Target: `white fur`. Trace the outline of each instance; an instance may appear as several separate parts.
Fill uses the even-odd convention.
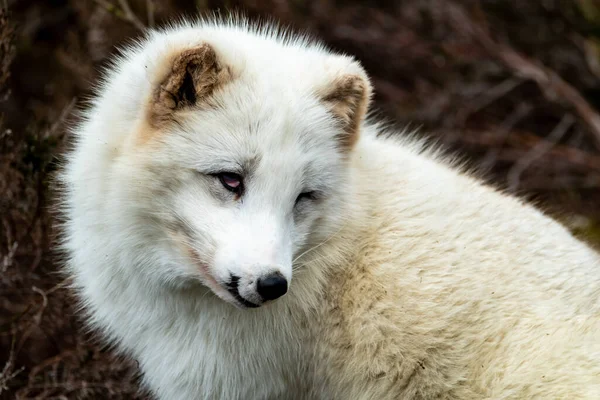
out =
[[[279,33],[275,28],[256,29],[241,20],[186,23],[155,33],[124,52],[109,70],[82,124],[75,129],[76,142],[63,171],[65,232],[63,245],[69,257],[68,266],[92,326],[140,362],[148,388],[160,399],[250,399],[285,398],[355,399],[442,398],[600,398],[600,257],[558,224],[532,207],[484,185],[422,149],[415,141],[377,138],[377,125],[366,121],[353,148],[345,155],[337,146],[338,125],[317,94],[345,73],[365,77],[358,63],[304,39]],[[207,42],[233,76],[213,97],[218,107],[188,112],[147,145],[136,140],[147,128],[146,113],[154,88],[170,69],[167,59],[178,52]],[[252,281],[275,268],[291,283],[288,294],[257,309],[242,309],[222,285],[231,273],[241,276],[240,295],[258,303]],[[216,169],[228,169],[240,158],[259,158],[242,205],[233,201],[205,174]],[[323,198],[292,208],[297,195],[305,190],[322,190]],[[167,228],[173,225],[191,234],[182,238]]]

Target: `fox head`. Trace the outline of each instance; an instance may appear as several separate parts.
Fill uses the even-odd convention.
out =
[[[293,283],[293,272],[301,262],[301,256],[336,233],[345,222],[349,173],[348,162],[368,106],[371,90],[369,81],[362,67],[350,57],[330,53],[321,46],[296,39],[283,38],[257,30],[234,28],[191,28],[174,33],[156,33],[132,55],[125,57],[127,67],[143,77],[140,89],[133,87],[127,112],[134,116],[131,127],[121,126],[115,121],[113,129],[123,129],[125,144],[110,164],[113,186],[119,193],[119,206],[128,214],[127,231],[137,238],[136,247],[160,254],[161,262],[135,268],[147,268],[149,278],[172,283],[200,282],[222,299],[238,307],[258,307],[285,294]],[[97,104],[111,100],[105,95]]]

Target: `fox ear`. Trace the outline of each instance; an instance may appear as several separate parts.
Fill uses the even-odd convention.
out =
[[[339,122],[342,131],[339,139],[343,148],[350,149],[358,139],[360,127],[367,112],[370,100],[372,90],[367,76],[363,69],[356,62],[352,62],[348,70],[337,75],[332,80],[321,92],[322,100],[331,111],[334,116]]]
[[[197,47],[182,51],[172,58],[165,77],[157,86],[154,92],[150,109],[150,121],[155,125],[159,125],[165,121],[172,120],[175,113],[180,110],[194,106],[208,99],[212,92],[227,79],[228,73],[227,69],[222,67],[213,48],[206,43]]]

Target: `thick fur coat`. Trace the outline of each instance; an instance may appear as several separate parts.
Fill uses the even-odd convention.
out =
[[[59,178],[63,187],[64,249],[69,259],[67,268],[91,326],[140,363],[146,385],[159,399],[447,399],[600,398],[600,256],[561,225],[526,203],[487,186],[413,140],[383,133],[376,123],[364,119],[372,92],[366,73],[351,57],[334,54],[318,43],[270,27],[257,28],[241,20],[182,23],[153,33],[124,51],[109,69],[81,123],[74,128],[75,142]],[[288,293],[269,302],[256,286],[262,277],[276,272]]]

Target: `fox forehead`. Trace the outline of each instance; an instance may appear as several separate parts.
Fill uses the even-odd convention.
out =
[[[161,136],[163,140],[172,143],[178,159],[208,172],[212,169],[227,167],[232,172],[241,172],[255,169],[259,165],[266,163],[287,164],[285,160],[296,160],[298,164],[305,164],[310,159],[321,165],[328,160],[334,162],[339,158],[334,137],[336,132],[325,109],[317,100],[305,95],[292,99],[280,96],[277,92],[260,94],[257,88],[252,96],[246,96],[246,101],[236,101],[246,95],[243,86],[233,81],[226,92],[214,94],[220,106],[206,110],[194,110],[180,116],[178,124],[170,129],[169,133]]]

